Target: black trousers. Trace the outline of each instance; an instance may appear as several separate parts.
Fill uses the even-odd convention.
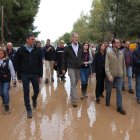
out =
[[[99,99],[102,94],[103,94],[104,88],[105,74],[96,74],[96,87],[95,91],[96,95],[96,99]]]

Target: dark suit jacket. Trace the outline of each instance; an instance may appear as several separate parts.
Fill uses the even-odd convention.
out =
[[[78,69],[80,68],[83,62],[83,54],[82,56],[83,49],[81,45],[79,44],[81,43],[78,43],[79,45],[77,57],[71,45],[70,43],[68,46],[67,45],[64,52],[64,56],[62,60],[62,67],[63,69],[67,68]]]

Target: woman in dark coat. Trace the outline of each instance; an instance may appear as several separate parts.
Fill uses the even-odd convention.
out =
[[[100,97],[104,97],[103,94],[104,89],[105,73],[105,62],[106,48],[104,43],[101,43],[98,48],[98,52],[95,54],[93,62],[93,72],[96,76],[96,91],[95,89],[96,97],[96,102],[99,103],[100,101]]]

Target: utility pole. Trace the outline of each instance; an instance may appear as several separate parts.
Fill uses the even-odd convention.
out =
[[[3,48],[4,46],[4,6],[2,6],[1,11],[1,44]]]

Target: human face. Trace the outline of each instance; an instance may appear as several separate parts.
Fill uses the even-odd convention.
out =
[[[7,46],[8,50],[11,50],[12,48],[12,44],[8,44]]]
[[[47,40],[46,43],[48,45],[50,45],[50,40]]]
[[[119,39],[115,39],[115,42],[114,47],[118,49],[121,47],[121,43]]]
[[[100,48],[101,49],[99,50],[104,52],[106,48],[106,45],[103,43]]]
[[[4,52],[2,51],[0,51],[0,59],[3,59],[4,57]]]
[[[129,48],[130,44],[130,42],[128,41],[125,42],[125,47],[128,48]]]
[[[90,47],[89,46],[86,42],[86,44],[84,44],[83,49],[86,50]]]
[[[32,36],[26,39],[26,41],[27,45],[32,46],[34,44],[35,40],[34,36]]]
[[[60,47],[64,47],[64,43],[60,43],[60,45],[59,43]]]
[[[104,43],[104,44],[107,49],[109,45],[109,44],[106,40]]]
[[[76,43],[77,45],[79,38],[78,34],[74,34],[72,37],[72,41],[75,45]]]
[[[38,48],[41,47],[41,43],[39,42],[38,41],[36,45]]]

